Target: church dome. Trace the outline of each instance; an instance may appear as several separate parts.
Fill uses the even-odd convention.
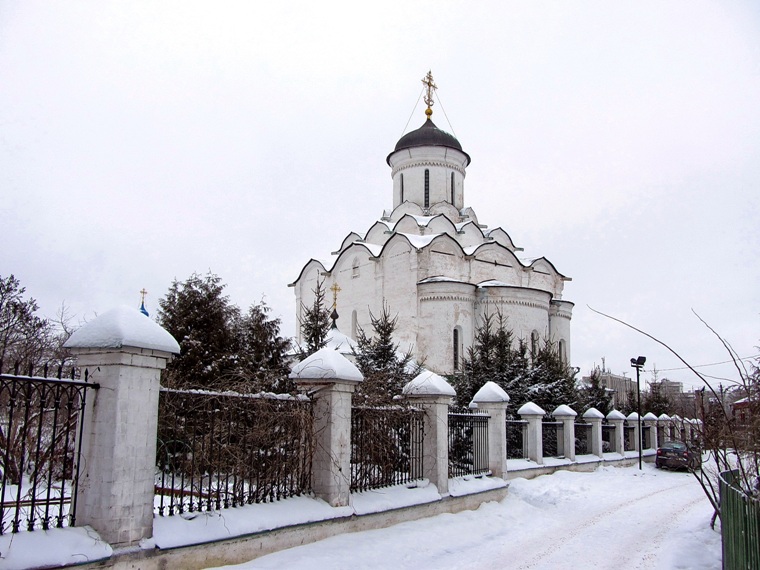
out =
[[[458,140],[452,135],[440,129],[428,118],[424,124],[416,130],[410,132],[400,138],[395,147],[393,152],[388,156],[387,161],[390,164],[389,160],[391,155],[398,151],[414,147],[435,146],[446,147],[458,150],[467,156],[467,162],[469,165],[470,157],[462,149],[462,147]]]

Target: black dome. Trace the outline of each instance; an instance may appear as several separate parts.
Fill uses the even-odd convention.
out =
[[[470,161],[470,157],[463,151],[460,143],[454,136],[440,129],[428,118],[424,124],[416,130],[412,131],[401,137],[397,143],[394,150],[388,157],[387,162],[389,163],[390,155],[400,150],[414,147],[429,146],[440,146],[452,148],[464,153],[467,157],[468,165]]]

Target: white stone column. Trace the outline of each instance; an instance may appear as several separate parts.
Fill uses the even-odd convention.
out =
[[[423,475],[436,486],[441,495],[448,495],[448,466],[449,462],[448,445],[448,420],[449,406],[456,393],[444,378],[430,371],[425,371],[416,377],[403,388],[403,392],[415,406],[422,408],[425,412],[423,448]]]
[[[604,416],[600,411],[593,407],[587,410],[583,415],[585,421],[591,424],[591,453],[599,457],[603,457],[602,423]]]
[[[630,426],[634,427],[634,451],[639,451],[641,448],[641,437],[639,420],[639,416],[637,412],[631,412],[626,418]]]
[[[671,424],[672,422],[670,416],[664,413],[658,417],[658,431],[661,426],[663,438],[660,438],[658,433],[658,444],[664,443],[666,441],[672,439],[671,432]]]
[[[658,433],[657,435],[658,418],[651,411],[643,416],[642,420],[645,426],[649,427],[650,441],[650,445],[647,449],[657,449],[658,445]]]
[[[528,402],[521,407],[517,412],[527,423],[527,452],[528,458],[534,461],[538,464],[543,464],[542,420],[546,413],[541,407],[532,402]]]
[[[557,420],[562,422],[563,428],[563,449],[564,457],[574,462],[576,457],[575,448],[575,419],[578,415],[573,409],[564,404],[557,407],[552,414]]]
[[[505,477],[507,472],[506,420],[506,411],[509,400],[507,393],[496,383],[489,381],[475,394],[472,403],[477,404],[478,411],[489,414],[488,433],[488,463],[491,474],[495,477]]]
[[[79,488],[75,514],[77,525],[90,525],[110,544],[116,546],[130,546],[152,536],[160,373],[174,353],[179,353],[179,345],[169,333],[136,309],[120,307],[103,314],[76,331],[65,344],[76,357],[78,366],[87,369],[90,381],[100,385],[99,390],[89,390],[81,443],[82,454]]]
[[[625,453],[624,438],[624,428],[625,416],[617,410],[613,409],[606,417],[609,423],[613,425],[615,429],[614,441],[615,451],[622,455]]]
[[[309,394],[314,400],[314,453],[312,461],[312,489],[315,495],[335,507],[348,505],[350,500],[351,468],[351,412],[352,396],[357,384],[364,379],[357,367],[335,350],[328,348],[323,348],[297,364],[290,373],[290,378],[295,381],[299,389]]]

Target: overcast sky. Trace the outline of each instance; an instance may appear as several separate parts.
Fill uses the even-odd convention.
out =
[[[210,270],[224,278],[232,301],[244,308],[265,298],[289,337],[295,333],[295,300],[290,284],[310,257],[328,260],[351,229],[363,234],[392,202],[390,171],[384,160],[404,131],[422,125],[421,78],[431,68],[440,90],[433,121],[455,134],[472,158],[465,184],[465,201],[489,227],[503,226],[527,257],[545,256],[570,278],[563,298],[575,303],[572,331],[572,363],[586,373],[604,357],[610,370],[631,373],[629,358],[642,354],[668,378],[693,383],[677,360],[648,339],[590,311],[589,306],[627,321],[667,341],[694,365],[727,361],[727,352],[691,312],[696,311],[745,357],[757,354],[760,341],[760,4],[753,2],[445,2],[68,2],[0,1],[0,276],[16,275],[49,317],[64,302],[78,318],[90,318],[119,304],[138,305],[140,288],[150,291],[146,303],[152,314],[173,280]],[[730,366],[701,368],[713,376],[732,377]]]

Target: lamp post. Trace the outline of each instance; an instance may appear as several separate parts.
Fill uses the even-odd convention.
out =
[[[639,469],[642,470],[642,448],[643,438],[641,422],[641,405],[640,382],[640,371],[643,367],[646,361],[646,357],[642,356],[638,356],[637,358],[630,358],[631,366],[636,369],[637,387],[637,406],[638,438]]]

